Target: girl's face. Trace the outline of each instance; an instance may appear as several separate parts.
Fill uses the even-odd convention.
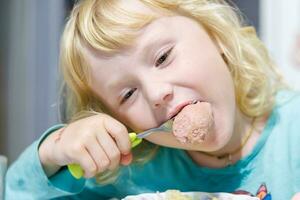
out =
[[[141,131],[158,126],[170,118],[172,113],[178,105],[193,100],[205,101],[211,103],[214,119],[214,124],[205,142],[198,144],[180,144],[171,133],[160,133],[149,136],[147,140],[160,145],[191,150],[206,150],[213,151],[222,148],[231,138],[234,127],[236,108],[233,81],[219,49],[206,32],[197,22],[189,18],[181,16],[173,16],[171,17],[162,17],[154,21],[142,29],[134,44],[129,48],[116,55],[109,57],[91,50],[87,51],[87,61],[91,64],[92,80],[91,88],[112,112],[116,118],[134,130]]]

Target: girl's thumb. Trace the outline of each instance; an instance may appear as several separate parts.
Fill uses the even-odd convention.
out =
[[[127,166],[125,165],[129,165],[132,161],[133,157],[131,151],[130,153],[125,155],[123,154],[122,153],[120,162],[121,164]]]

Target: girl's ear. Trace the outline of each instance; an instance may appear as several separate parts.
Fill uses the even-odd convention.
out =
[[[215,46],[218,52],[222,57],[225,63],[228,64],[228,60],[225,54],[224,53],[224,52],[219,43],[219,42],[216,41],[218,40],[213,37],[211,37],[211,39]]]
[[[218,51],[218,52],[221,56],[226,64],[228,64],[228,60],[224,52],[221,48],[219,44],[216,40],[213,40]]]
[[[220,46],[220,45],[216,39],[212,37],[211,36],[212,41],[220,54],[223,54],[224,53]]]
[[[223,53],[221,53],[221,55],[225,63],[228,65],[228,60],[225,54]]]

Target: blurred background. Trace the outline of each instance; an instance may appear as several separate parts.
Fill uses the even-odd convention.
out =
[[[0,89],[1,93],[0,104],[0,154],[4,154],[8,157],[9,163],[13,162],[24,149],[41,135],[45,130],[59,121],[58,116],[58,108],[57,104],[59,84],[58,65],[59,43],[61,33],[66,18],[75,0],[0,0],[1,4],[0,11]],[[244,14],[247,19],[248,24],[255,26],[260,37],[265,43],[274,59],[277,63],[289,83],[294,87],[300,89],[300,0],[233,0],[232,2],[238,6]]]

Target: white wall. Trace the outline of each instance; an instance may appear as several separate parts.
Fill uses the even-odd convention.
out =
[[[296,66],[296,63],[292,62],[292,58],[297,33],[300,33],[300,0],[260,0],[260,26],[262,40],[263,40],[270,51],[272,56],[277,63],[290,85],[300,90],[300,66]]]
[[[16,0],[9,0],[10,6],[9,17],[6,22],[9,23],[9,47],[7,55],[7,79],[8,83],[7,94],[7,111],[8,119],[6,136],[7,150],[6,154],[11,162],[30,144],[42,134],[45,129],[57,122],[57,108],[52,106],[56,103],[57,91],[57,82],[58,56],[59,40],[65,12],[64,1],[60,0],[43,1],[37,0],[28,0],[24,1]]]

